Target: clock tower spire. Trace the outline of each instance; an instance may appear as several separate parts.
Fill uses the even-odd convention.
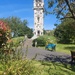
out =
[[[43,23],[44,25],[43,20],[44,16],[43,18],[44,12],[43,13],[44,7],[44,0],[34,0],[34,36],[38,36],[36,37],[43,35]]]

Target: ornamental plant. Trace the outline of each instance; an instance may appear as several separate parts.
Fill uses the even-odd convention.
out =
[[[1,48],[6,44],[10,37],[10,29],[8,25],[6,24],[8,23],[3,22],[5,21],[0,20],[0,48]]]

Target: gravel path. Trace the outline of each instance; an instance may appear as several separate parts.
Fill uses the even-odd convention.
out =
[[[33,47],[28,48],[27,52],[26,53],[26,48],[24,46],[22,51],[24,55],[27,54],[26,58],[28,59],[32,59],[35,58],[35,60],[40,60],[47,61],[58,62],[65,63],[69,63],[71,60],[71,55],[70,55],[63,53],[50,51],[44,50],[39,48]]]

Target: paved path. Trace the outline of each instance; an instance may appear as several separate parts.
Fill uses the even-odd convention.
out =
[[[26,56],[27,59],[31,59],[35,58],[35,60],[40,60],[47,61],[58,62],[65,63],[69,63],[71,60],[71,55],[70,55],[63,53],[50,51],[38,48],[34,47],[32,47],[32,40],[28,39],[24,42],[22,51],[24,55],[23,56],[27,55]]]
[[[40,60],[47,61],[58,62],[65,63],[69,63],[71,60],[71,56],[67,54],[58,52],[47,51],[47,50],[42,49],[34,47],[29,47],[26,52],[26,47],[23,47],[23,51],[21,51],[25,54],[23,55],[27,54],[26,58],[27,56],[27,59],[31,59],[35,58],[35,60]]]

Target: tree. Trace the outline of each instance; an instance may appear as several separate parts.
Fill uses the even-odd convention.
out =
[[[75,19],[75,0],[48,0],[48,8],[50,8],[51,10],[49,10],[49,13],[56,14],[57,18],[65,19],[64,18],[72,18]],[[68,16],[68,15],[65,14],[70,13],[71,15]],[[52,8],[52,9],[51,8]],[[51,11],[51,12],[50,12]]]
[[[57,42],[62,43],[75,43],[75,20],[73,19],[64,19],[61,24],[56,27],[54,34],[57,39]]]
[[[10,29],[8,25],[8,24],[1,20],[0,21],[0,49],[2,46],[2,44],[7,44],[5,43],[9,40],[10,34]]]
[[[31,38],[33,35],[33,29],[28,29],[28,33],[27,31],[28,35],[27,33],[28,38]]]
[[[17,17],[10,17],[6,18],[3,18],[1,19],[8,23],[11,29],[11,31],[14,35],[14,37],[21,36],[23,36],[30,33],[33,34],[32,30],[26,25],[28,25],[28,21],[26,20],[21,21],[21,19]]]

